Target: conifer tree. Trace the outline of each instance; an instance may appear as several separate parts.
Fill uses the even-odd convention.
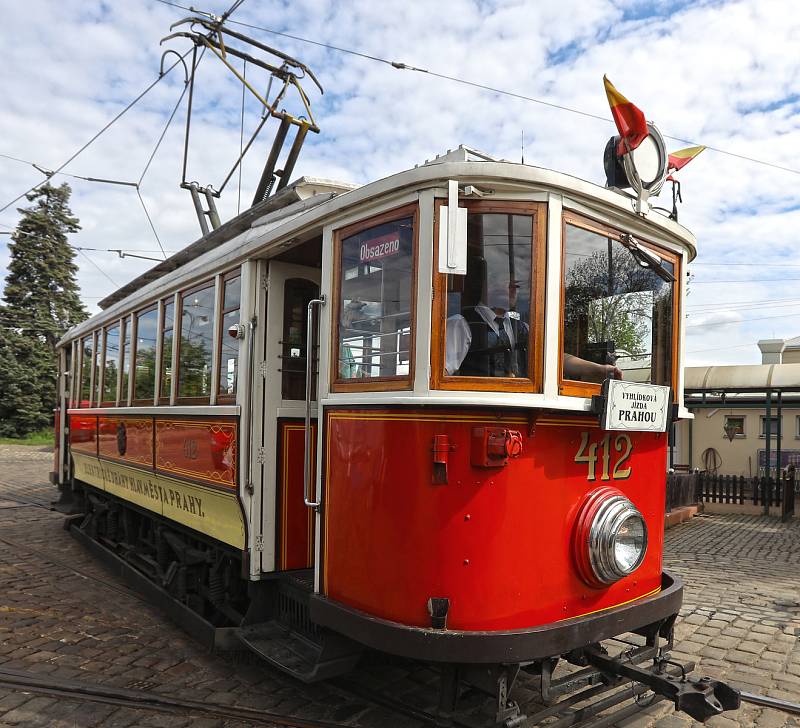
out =
[[[76,279],[77,267],[74,261],[75,253],[67,241],[67,235],[80,230],[79,221],[72,214],[68,205],[71,189],[66,183],[56,188],[48,182],[26,196],[33,205],[18,210],[22,217],[11,237],[9,248],[11,256],[0,311],[0,397],[0,430],[4,435],[21,436],[50,425],[56,401],[57,360],[54,346],[66,330],[85,319],[88,315],[80,300]]]

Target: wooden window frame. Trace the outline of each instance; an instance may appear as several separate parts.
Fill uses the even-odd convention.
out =
[[[95,341],[95,332],[92,332],[79,338],[79,348],[81,349],[80,364],[80,379],[77,403],[78,407],[91,408],[94,378],[93,377],[93,369],[89,373],[89,388],[86,403],[84,406],[82,397],[83,393],[83,385],[84,367],[87,366],[85,353],[84,343],[87,338],[91,341],[92,351],[88,365],[93,368],[94,365]]]
[[[619,242],[625,232],[570,210],[566,210],[562,213],[561,238],[561,263],[560,278],[558,372],[558,393],[563,396],[590,397],[601,392],[601,384],[565,379],[563,375],[563,365],[564,353],[563,349],[564,329],[565,295],[566,233],[568,224],[610,238]],[[672,298],[671,367],[671,382],[673,401],[677,401],[679,357],[680,301],[682,280],[681,256],[661,246],[643,239],[637,235],[636,241],[663,259],[673,264],[675,281],[673,283]]]
[[[238,309],[241,315],[242,281],[242,275],[241,266],[224,274],[220,277],[221,287],[219,301],[219,310],[217,314],[220,329],[216,344],[217,352],[216,359],[217,363],[216,402],[222,404],[235,403],[239,385],[238,376],[237,374],[236,390],[233,395],[227,394],[223,394],[221,390],[221,371],[222,343],[227,333],[223,328],[224,315]],[[240,296],[239,305],[234,308],[224,308],[225,294],[225,287],[229,281],[234,279],[240,277]],[[236,342],[243,341],[237,338]]]
[[[117,401],[120,385],[119,381],[121,374],[119,367],[119,349],[117,356],[118,367],[117,370],[117,382],[115,388],[114,399],[110,400],[104,400],[103,397],[105,390],[106,364],[106,352],[108,331],[116,327],[119,329],[118,336],[120,339],[122,332],[119,319],[103,327],[102,331],[103,347],[103,359],[102,374],[100,388],[100,398],[99,407],[113,407],[117,405]]]
[[[120,383],[120,406],[127,406],[132,401],[133,393],[133,377],[134,364],[132,355],[135,344],[134,331],[135,314],[129,313],[122,317],[121,340],[121,368],[120,373],[121,379],[124,378],[124,370],[126,358],[128,366],[128,378],[125,384],[125,392],[122,391],[122,380]],[[126,338],[129,339],[126,350]]]
[[[528,377],[490,377],[445,375],[445,359],[447,307],[446,274],[438,272],[438,233],[441,216],[440,207],[448,202],[444,199],[436,199],[435,204],[433,242],[434,248],[432,321],[431,342],[431,389],[462,391],[489,391],[525,393],[541,392],[543,388],[543,362],[545,311],[547,204],[527,201],[460,200],[460,206],[466,207],[468,214],[506,214],[527,215],[532,217],[531,282],[530,298],[532,315],[529,330]]]
[[[165,325],[167,308],[171,303],[173,307],[172,340],[173,353],[176,345],[176,324],[178,320],[176,315],[177,309],[175,302],[175,295],[173,294],[163,298],[160,302],[161,306],[160,323],[158,334],[160,343],[160,348],[159,352],[160,356],[159,365],[158,389],[156,400],[158,406],[170,404],[171,399],[172,379],[170,382],[170,391],[166,395],[162,394],[165,371],[163,356],[166,327]],[[175,369],[173,363],[175,357],[171,357],[170,365],[172,369],[172,377],[175,378]]]
[[[418,287],[419,255],[419,203],[413,202],[373,216],[333,232],[333,276],[332,287],[333,291],[331,311],[330,392],[371,392],[412,390],[414,385],[417,329],[417,316],[416,303]],[[412,219],[412,284],[410,298],[410,323],[411,333],[409,347],[409,375],[386,377],[372,377],[361,379],[343,379],[339,377],[339,327],[342,278],[341,273],[342,244],[345,239],[368,229],[409,217]]]
[[[130,372],[129,376],[131,384],[129,386],[132,406],[151,406],[155,397],[140,399],[136,399],[136,359],[138,352],[138,331],[139,317],[152,312],[156,312],[156,337],[158,337],[158,304],[157,302],[136,311],[132,315],[131,348]],[[154,377],[154,391],[153,395],[155,395],[155,380],[158,377]],[[158,362],[154,362],[156,367],[158,367]]]
[[[176,354],[175,360],[176,364],[173,368],[173,379],[176,394],[175,399],[175,404],[205,404],[210,405],[213,386],[209,389],[209,396],[189,397],[180,397],[180,352],[182,337],[183,298],[193,293],[210,288],[214,291],[215,301],[216,303],[216,275],[178,293],[177,299],[178,303],[175,314],[175,324],[178,335],[173,344],[173,350]],[[214,356],[212,348],[212,364],[209,376],[213,378],[213,367]],[[212,312],[212,326],[214,326],[216,312]],[[212,347],[214,346],[214,338],[212,332]]]

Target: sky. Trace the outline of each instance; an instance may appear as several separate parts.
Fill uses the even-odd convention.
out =
[[[677,174],[683,185],[679,220],[698,237],[698,256],[692,265],[686,334],[686,365],[759,363],[758,339],[800,337],[800,200],[796,191],[800,178],[800,21],[791,0],[716,2],[585,0],[482,2],[463,0],[376,2],[369,0],[245,0],[231,17],[231,28],[298,58],[314,71],[325,91],[322,96],[308,79],[304,82],[321,134],[310,134],[293,176],[310,175],[361,184],[398,172],[461,144],[519,162],[523,132],[525,162],[603,184],[602,150],[614,130],[602,83],[604,74],[662,130],[670,152],[693,143],[712,147]],[[158,78],[161,55],[168,48],[184,54],[191,46],[186,37],[159,44],[172,24],[190,13],[157,1],[30,0],[22,5],[6,8],[0,34],[4,50],[0,115],[0,208],[45,178],[31,163],[49,171],[59,167]],[[201,236],[189,193],[180,189],[186,93],[139,187],[155,233],[133,187],[93,182],[59,174],[52,179],[72,186],[71,206],[83,229],[69,239],[78,252],[78,278],[86,308],[95,313],[98,301],[154,264],[104,251],[115,248],[155,257],[178,251]],[[182,67],[176,67],[62,171],[68,175],[138,182],[185,87]],[[240,152],[243,86],[210,53],[198,66],[186,179],[219,187]],[[268,125],[245,159],[240,187],[235,173],[218,203],[223,222],[250,205],[274,129]],[[575,113],[317,45],[327,44],[584,112]],[[244,141],[260,120],[258,102],[248,94],[244,106]],[[0,211],[0,232],[12,231],[25,198]],[[0,234],[0,276],[7,270],[9,236]],[[268,81],[250,65],[247,77],[263,92]],[[222,14],[229,1],[209,0],[199,8]],[[297,97],[287,96],[286,110],[302,113]],[[671,207],[668,184],[655,204]],[[166,69],[177,59],[169,53]]]

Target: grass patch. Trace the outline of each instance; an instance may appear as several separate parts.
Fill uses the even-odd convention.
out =
[[[54,434],[52,429],[48,428],[30,434],[22,438],[0,437],[0,444],[7,444],[29,446],[53,446],[54,442]]]

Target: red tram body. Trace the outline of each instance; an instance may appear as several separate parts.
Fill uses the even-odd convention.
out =
[[[685,265],[695,252],[692,234],[656,211],[634,212],[629,196],[546,170],[496,160],[461,148],[433,162],[360,188],[304,178],[200,240],[101,303],[104,311],[70,332],[61,342],[63,368],[58,482],[75,536],[160,600],[167,612],[197,634],[205,627],[235,627],[242,642],[287,672],[311,681],[352,669],[365,646],[439,664],[451,676],[449,702],[456,703],[458,681],[468,681],[496,696],[498,722],[516,726],[523,718],[507,694],[520,667],[541,673],[544,695],[559,657],[589,665],[604,660],[600,640],[635,631],[646,638],[647,657],[659,656],[680,608],[682,583],[661,568],[669,425],[683,410],[681,354]],[[658,400],[659,425],[608,426],[612,397],[608,376],[626,389],[620,402]],[[477,673],[480,666],[491,666],[491,686]]]

